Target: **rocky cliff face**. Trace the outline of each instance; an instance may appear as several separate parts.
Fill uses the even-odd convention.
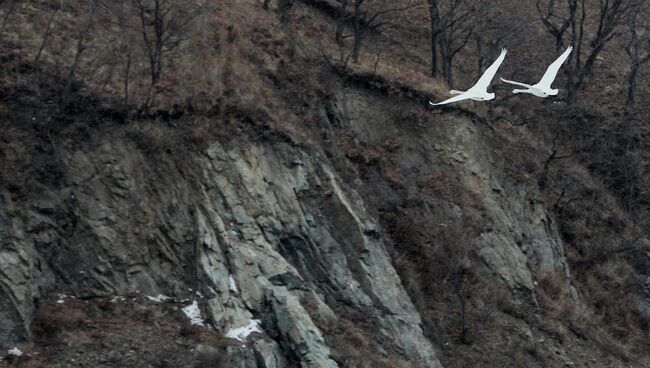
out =
[[[490,148],[490,130],[467,117],[450,114],[426,121],[409,121],[402,118],[397,107],[380,109],[386,98],[345,87],[322,106],[315,106],[326,142],[322,148],[273,139],[212,141],[202,150],[189,151],[180,146],[152,153],[141,148],[121,129],[86,144],[63,144],[54,155],[62,166],[63,186],[43,188],[37,195],[18,201],[5,189],[2,205],[2,345],[8,346],[29,340],[34,301],[56,292],[83,298],[113,297],[139,293],[152,296],[160,294],[197,301],[208,326],[221,334],[259,319],[262,333],[248,337],[251,348],[235,356],[249,367],[283,367],[295,362],[305,367],[334,367],[342,364],[333,360],[331,343],[320,328],[356,312],[371,323],[366,332],[374,336],[372,349],[381,357],[397,356],[415,367],[440,367],[433,341],[424,335],[422,320],[392,263],[398,245],[381,225],[377,209],[399,206],[426,219],[428,226],[441,228],[470,219],[466,227],[481,225],[481,230],[466,239],[495,279],[515,294],[514,303],[526,306],[535,305],[533,269],[561,274],[570,289],[566,260],[553,218],[535,198],[540,194],[532,187],[511,181]],[[432,176],[449,179],[438,190],[462,189],[460,194],[472,199],[464,202],[420,190],[424,179]],[[360,157],[375,155],[389,145],[390,152],[374,163],[359,165]]]
[[[538,127],[514,127],[501,118],[522,119],[504,109],[427,108],[426,94],[414,87],[323,61],[322,50],[309,44],[308,26],[327,26],[316,10],[303,6],[294,18],[296,32],[286,34],[285,24],[260,27],[276,15],[249,4],[228,11],[256,14],[255,22],[220,27],[223,93],[216,106],[207,111],[153,112],[126,119],[113,105],[105,106],[90,97],[69,109],[52,107],[46,71],[39,72],[37,93],[21,86],[23,78],[35,78],[18,57],[5,59],[20,78],[1,83],[0,119],[0,348],[20,347],[33,356],[8,359],[24,366],[149,366],[200,367],[217,365],[252,368],[309,367],[521,367],[642,365],[595,331],[605,323],[593,305],[611,305],[582,293],[600,282],[608,295],[622,288],[634,313],[648,313],[648,282],[621,275],[649,275],[647,252],[622,250],[614,265],[616,277],[599,269],[605,257],[579,258],[596,227],[631,220],[579,162],[559,173],[548,168],[548,131]],[[561,186],[554,176],[571,176],[583,186]],[[644,231],[635,229],[626,235],[647,245]],[[560,114],[565,107],[553,105],[543,112]],[[569,202],[588,204],[569,209]],[[629,348],[640,358],[648,354]],[[623,235],[608,244],[621,244]],[[549,189],[552,178],[559,189]]]
[[[134,293],[185,296],[189,288],[199,292],[198,302],[211,327],[222,332],[247,325],[253,319],[259,319],[266,338],[257,338],[250,353],[265,357],[261,366],[280,367],[287,361],[300,362],[301,366],[326,367],[338,366],[330,357],[330,349],[313,319],[334,323],[337,317],[328,304],[344,305],[372,318],[387,347],[407,356],[416,366],[439,367],[431,342],[423,336],[420,317],[402,286],[388,254],[377,219],[370,214],[354,185],[343,181],[323,151],[307,150],[285,142],[210,143],[208,148],[195,154],[165,152],[149,158],[132,143],[113,136],[87,147],[70,150],[62,148],[57,154],[64,166],[64,187],[47,189],[18,208],[6,192],[3,204],[3,296],[2,342],[5,346],[29,339],[33,300],[53,291],[85,298],[110,297]]]

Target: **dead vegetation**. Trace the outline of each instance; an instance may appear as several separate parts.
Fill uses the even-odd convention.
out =
[[[539,45],[539,53],[549,54],[558,44],[545,33],[557,26],[540,24],[539,30],[503,36],[505,25],[494,24],[499,14],[485,16],[492,24],[485,39],[467,43],[459,53],[468,63],[447,66],[448,82],[431,78],[429,13],[413,8],[395,15],[395,25],[383,30],[367,28],[357,45],[356,63],[345,62],[354,40],[344,36],[356,26],[346,17],[341,40],[336,41],[338,1],[299,1],[280,18],[277,2],[265,2],[266,7],[232,3],[191,16],[169,48],[151,40],[141,47],[142,28],[151,31],[155,22],[142,12],[125,16],[124,9],[93,8],[78,0],[61,7],[58,1],[41,0],[28,2],[8,1],[1,3],[2,74],[0,80],[2,135],[2,186],[21,197],[37,192],[40,185],[60,185],[62,167],[52,157],[62,142],[91,140],[95,132],[118,127],[138,148],[155,156],[180,147],[201,150],[213,139],[232,140],[236,138],[282,139],[311,144],[318,142],[316,108],[326,97],[331,80],[390,97],[406,105],[406,122],[431,98],[445,95],[452,78],[457,86],[466,84],[500,45],[494,39],[513,45],[512,58],[503,73],[532,78],[542,66],[530,64],[539,56],[528,51],[531,44]],[[510,150],[505,170],[514,181],[524,184],[539,182],[546,204],[557,216],[576,290],[582,303],[576,303],[555,275],[539,274],[537,297],[550,334],[560,340],[576,336],[597,342],[602,349],[622,358],[645,354],[650,322],[634,308],[646,270],[634,266],[634,258],[648,250],[649,193],[647,189],[648,129],[642,118],[648,114],[647,70],[637,67],[634,113],[620,109],[631,84],[624,79],[630,65],[619,56],[626,39],[607,38],[617,33],[608,28],[606,45],[595,41],[586,61],[575,60],[573,69],[579,70],[580,81],[560,79],[559,83],[572,85],[571,106],[510,98],[497,101],[498,112],[467,109],[487,122],[504,110],[522,126],[499,129],[495,134],[522,139],[533,134],[550,152],[540,152],[523,143]],[[426,334],[441,346],[452,367],[454,360],[481,359],[481,354],[499,349],[486,343],[510,310],[498,304],[509,298],[482,270],[467,233],[479,231],[462,225],[482,223],[476,218],[448,220],[432,218],[430,213],[413,213],[391,208],[381,210],[382,223],[393,242],[397,270],[424,319]],[[372,351],[376,337],[369,336],[364,326],[369,321],[343,319],[336,327],[321,325],[333,347],[336,361],[364,362],[363,352]],[[473,213],[480,212],[481,204],[461,183],[444,176],[424,175],[416,188],[422,197],[447,201]],[[380,166],[381,175],[397,190],[404,189],[405,177],[384,159],[386,152],[357,146],[352,135],[341,130],[339,138],[350,161],[367,170]],[[54,305],[37,310],[35,330],[46,342],[68,330],[89,328],[83,308],[63,313]],[[588,32],[599,23],[574,11],[560,43],[562,47],[581,32],[570,21],[582,21]],[[552,18],[546,8],[522,5],[511,9],[520,21],[528,16]],[[631,30],[614,27],[630,38],[629,51],[642,60],[642,41]],[[364,2],[366,16],[385,8],[386,2]],[[537,353],[534,349],[512,348],[523,363]],[[398,137],[382,147],[389,152],[399,149]],[[187,328],[177,332],[184,338],[196,338],[195,331]],[[405,364],[396,353],[391,367]],[[534,114],[519,113],[535,103]],[[501,8],[513,7],[512,2],[499,0]],[[637,11],[639,26],[648,21]],[[290,34],[286,32],[286,17],[291,17]],[[144,322],[152,319],[151,314],[138,315]]]
[[[227,344],[226,339],[203,327],[192,326],[174,304],[155,304],[138,295],[132,295],[124,298],[83,300],[70,297],[62,297],[63,303],[58,303],[54,300],[43,300],[42,304],[34,313],[33,328],[34,342],[38,347],[37,354],[26,355],[20,362],[19,367],[65,367],[71,364],[106,364],[124,366],[148,366],[202,368],[207,367],[216,367],[229,363],[224,350]],[[198,346],[202,347],[193,353],[186,353]]]

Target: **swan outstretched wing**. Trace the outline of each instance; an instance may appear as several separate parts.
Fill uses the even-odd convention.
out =
[[[545,73],[537,85],[540,87],[550,89],[553,82],[560,68],[567,58],[572,51],[574,47],[570,46],[564,51],[564,53],[557,58],[547,69]]]
[[[507,53],[507,49],[502,49],[501,53],[497,59],[493,63],[483,74],[477,82],[472,88],[473,89],[481,90],[487,93],[487,89],[500,66],[504,59]]]
[[[435,103],[429,101],[430,104],[434,106],[440,105],[447,104],[464,100],[470,98],[464,92],[463,94],[457,95],[441,102]]]
[[[531,88],[532,86],[527,84],[510,80],[504,79],[505,78],[500,78],[500,80],[506,83],[507,83],[511,84],[528,88]]]

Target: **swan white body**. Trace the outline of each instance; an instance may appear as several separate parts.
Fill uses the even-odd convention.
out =
[[[501,53],[497,59],[493,63],[483,74],[474,86],[466,91],[451,90],[450,93],[458,95],[438,103],[428,102],[433,106],[447,104],[469,99],[476,101],[487,101],[495,98],[495,94],[487,92],[487,89],[505,57],[507,53],[507,49],[502,49]]]
[[[512,93],[529,93],[535,95],[535,96],[544,98],[550,96],[554,96],[558,94],[558,89],[552,89],[551,86],[560,68],[574,48],[570,45],[547,69],[545,73],[537,84],[533,85],[530,85],[523,83],[500,78],[503,82],[527,88],[525,89],[514,89]]]

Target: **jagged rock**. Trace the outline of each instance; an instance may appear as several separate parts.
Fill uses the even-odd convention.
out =
[[[306,367],[335,367],[329,347],[312,318],[336,322],[337,316],[327,304],[336,299],[376,320],[377,333],[418,367],[440,367],[431,343],[424,335],[420,317],[401,284],[383,240],[381,229],[354,186],[339,178],[336,166],[321,153],[312,153],[285,143],[249,144],[228,148],[216,142],[204,152],[184,158],[184,171],[193,175],[174,174],[178,170],[173,157],[158,158],[155,164],[134,147],[123,141],[114,141],[100,152],[78,150],[71,154],[67,173],[71,186],[59,191],[62,204],[50,199],[35,200],[36,212],[26,212],[28,238],[12,240],[21,244],[35,242],[38,251],[30,254],[4,248],[3,285],[12,292],[5,299],[2,344],[28,337],[34,268],[29,265],[36,259],[56,272],[59,281],[78,295],[87,297],[141,292],[150,295],[179,293],[191,286],[207,297],[201,304],[208,322],[222,333],[245,325],[252,319],[262,319],[262,336],[249,336],[256,354],[231,350],[247,366],[284,366],[285,359],[294,360]],[[497,229],[475,240],[487,264],[511,287],[535,288],[527,263],[530,259],[512,239],[511,233],[525,234],[541,267],[555,269],[565,266],[553,225],[538,205],[528,208],[496,198],[504,186],[492,174],[481,153],[471,149],[455,150],[437,143],[440,150],[458,153],[457,170],[478,192],[487,193],[482,200]],[[341,116],[346,111],[361,108],[360,103],[350,108],[338,103],[330,113]],[[366,123],[362,116],[342,117],[351,128]],[[457,141],[473,140],[474,130],[458,129]],[[459,207],[443,202],[439,208],[458,218]],[[73,221],[74,227],[63,235],[57,221]],[[400,161],[413,168],[421,159],[411,156]],[[307,294],[314,303],[309,309],[302,306]],[[526,220],[514,220],[509,213],[521,213]],[[231,276],[236,283],[235,290],[229,285]]]
[[[252,345],[256,356],[257,368],[282,368],[288,365],[287,361],[278,345],[273,342],[269,342],[261,339],[254,342]]]
[[[275,275],[269,279],[273,285],[280,286],[286,286],[288,290],[308,290],[306,283],[294,274],[288,272],[283,274]]]
[[[303,367],[326,368],[337,367],[336,363],[329,358],[330,352],[320,332],[313,323],[311,319],[299,302],[297,298],[282,289],[276,289],[269,297],[275,325],[286,348],[294,354]]]
[[[57,209],[57,203],[53,200],[44,199],[38,201],[33,204],[33,207],[40,212],[44,214],[49,215],[54,214]]]
[[[437,137],[405,136],[394,150],[390,164],[404,186],[401,194],[385,179],[360,178],[335,139],[330,147],[304,147],[285,142],[211,142],[204,151],[185,151],[181,157],[171,154],[148,156],[127,139],[114,139],[92,147],[60,148],[65,161],[65,186],[44,193],[10,215],[0,210],[2,237],[0,283],[0,342],[2,346],[29,338],[30,315],[38,289],[50,289],[52,281],[81,297],[134,294],[182,296],[190,287],[205,298],[196,297],[206,322],[222,335],[260,319],[262,332],[247,336],[244,342],[253,350],[233,346],[228,353],[245,367],[284,367],[293,362],[306,367],[335,367],[332,350],[319,326],[337,323],[347,317],[340,312],[349,309],[368,318],[375,351],[400,355],[415,367],[440,368],[431,340],[425,337],[422,320],[393,265],[390,247],[395,246],[381,227],[375,210],[385,204],[401,206],[405,197],[417,203],[419,176],[431,168],[433,176],[451,178],[463,192],[461,199],[438,196],[422,199],[422,216],[440,219],[435,225],[443,227],[461,221],[465,212],[481,213],[483,226],[476,236],[468,232],[468,239],[495,278],[511,289],[534,295],[533,271],[560,272],[570,290],[568,269],[555,222],[536,198],[535,188],[515,185],[491,159],[480,129],[473,128],[468,120],[459,118]],[[371,147],[388,141],[387,130],[394,129],[385,116],[375,114],[366,97],[341,91],[320,114],[330,119],[329,136],[336,138],[335,129],[347,128],[356,138],[355,144]]]

